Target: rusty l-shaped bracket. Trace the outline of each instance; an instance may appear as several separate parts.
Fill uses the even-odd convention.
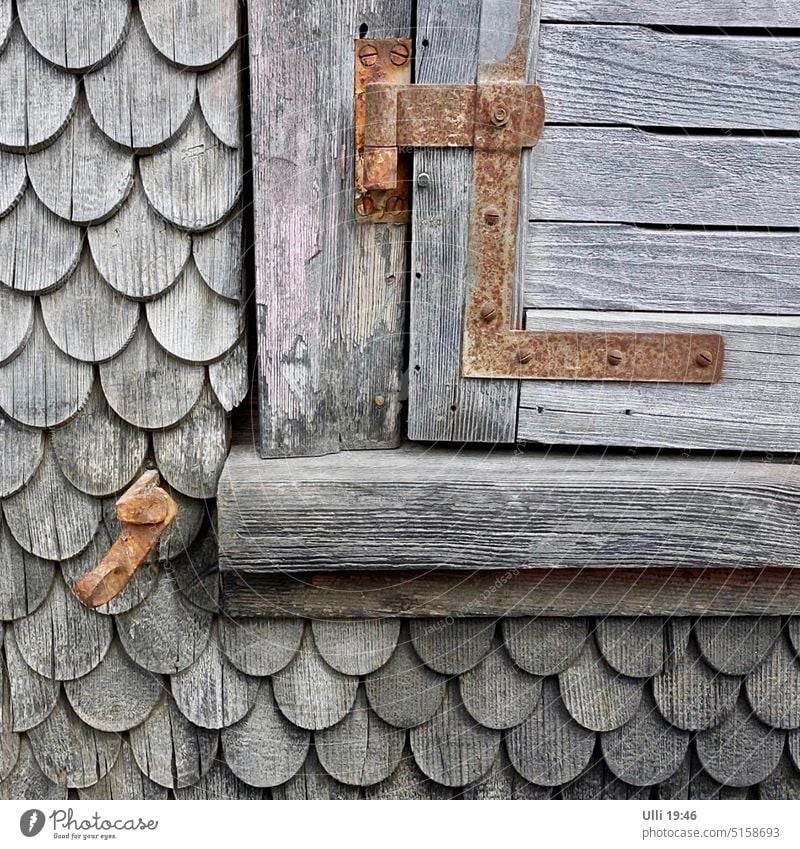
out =
[[[407,155],[416,147],[470,147],[474,148],[469,236],[468,282],[462,348],[462,373],[464,377],[699,383],[714,383],[720,379],[724,354],[724,338],[714,333],[543,331],[514,328],[514,294],[523,148],[535,146],[543,130],[545,111],[542,89],[526,82],[530,21],[530,2],[523,0],[515,45],[503,60],[480,65],[477,85],[410,85],[411,42],[406,39],[355,41],[356,219],[363,222],[400,222],[408,220],[411,170]]]

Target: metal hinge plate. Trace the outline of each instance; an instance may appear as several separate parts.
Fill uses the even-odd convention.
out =
[[[721,378],[724,353],[724,338],[714,333],[640,333],[524,330],[514,328],[514,295],[522,149],[536,145],[543,129],[545,109],[542,89],[525,81],[530,9],[523,1],[516,45],[505,60],[480,66],[478,85],[410,85],[411,41],[404,39],[376,40],[359,39],[355,43],[356,220],[363,222],[400,223],[410,220],[411,151],[419,147],[469,147],[474,148],[469,246],[468,286],[462,349],[462,377],[486,378],[713,383]]]

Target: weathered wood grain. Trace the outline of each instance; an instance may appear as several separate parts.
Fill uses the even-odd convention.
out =
[[[530,617],[521,614],[516,618],[505,618],[502,623],[502,632],[506,646],[513,660],[524,670],[540,676],[554,675],[563,671],[580,655],[587,637],[589,623],[584,617],[576,617],[559,619]]]
[[[195,406],[173,429],[153,432],[153,449],[158,467],[170,485],[186,495],[196,498],[213,498],[216,493],[217,483],[225,461],[230,440],[230,424],[229,419],[207,381]]]
[[[335,779],[349,785],[362,786],[373,785],[388,778],[398,766],[404,748],[406,737],[405,730],[393,727],[373,713],[367,701],[363,686],[359,686],[353,706],[346,717],[335,726],[316,732],[314,739],[316,752],[323,767]]]
[[[73,710],[88,725],[102,731],[115,732],[125,731],[138,725],[145,720],[158,703],[163,694],[164,680],[139,667],[122,648],[118,640],[114,640],[104,658],[95,669],[77,680],[64,682],[65,694]]]
[[[230,147],[239,147],[242,140],[242,124],[244,75],[241,52],[237,46],[225,60],[206,73],[197,77],[198,102],[208,125],[217,137]]]
[[[283,716],[274,697],[270,678],[264,678],[260,684],[252,710],[241,722],[221,732],[221,742],[226,761],[237,776],[251,785],[258,787],[279,785],[292,778],[300,768],[304,761],[309,748],[310,732],[297,727]]]
[[[4,670],[7,674],[8,694],[10,698],[8,714],[4,714],[4,722],[13,732],[22,732],[38,725],[50,714],[54,707],[60,691],[59,681],[41,675],[30,667],[19,651],[13,627],[9,627],[5,639],[5,663]]]
[[[525,381],[521,392],[518,436],[521,440],[553,444],[587,444],[793,452],[800,450],[800,432],[797,426],[796,386],[800,353],[800,318],[726,315],[666,315],[639,313],[596,313],[572,311],[528,311],[525,326],[539,330],[635,330],[696,332],[702,329],[723,334],[725,345],[722,381],[712,385],[636,384],[569,381]]]
[[[599,222],[603,221],[740,226],[800,226],[800,141],[796,138],[775,138],[651,133],[629,128],[600,128],[548,126],[531,156],[528,191],[528,214],[531,219]]]
[[[146,197],[140,179],[136,177],[132,190],[118,212],[106,222],[88,229],[88,241],[96,266],[105,279],[114,289],[130,298],[140,300],[159,295],[173,285],[189,260],[192,243],[190,235],[178,229],[156,214]]]
[[[119,754],[122,739],[119,735],[97,730],[84,723],[74,714],[65,697],[61,695],[53,710],[42,723],[28,731],[28,737],[39,765],[50,780],[67,787],[86,787],[94,784],[108,773]]]
[[[61,284],[77,266],[81,254],[82,234],[80,229],[55,215],[38,200],[34,191],[30,190],[24,192],[19,202],[8,215],[0,219],[0,281],[8,287],[28,293],[46,292]],[[6,167],[6,161],[0,152],[0,172]],[[2,187],[0,183],[0,209],[3,204]],[[0,173],[0,182],[9,175]]]
[[[91,365],[72,359],[58,348],[48,334],[40,310],[35,310],[32,332],[21,352],[8,363],[0,367],[0,407],[11,417],[21,424],[31,427],[52,427],[66,422],[76,414],[88,398],[93,382],[93,370]]]
[[[179,134],[189,119],[196,100],[195,75],[185,68],[180,68],[169,62],[156,50],[146,33],[138,13],[133,12],[130,30],[119,51],[110,61],[84,78],[84,89],[92,116],[102,131],[117,144],[145,153],[166,145]]]
[[[425,723],[410,730],[409,735],[410,745],[417,763],[427,776],[440,784],[451,787],[459,787],[479,779],[489,771],[501,744],[501,732],[484,727],[475,721],[465,709],[455,680],[451,679],[447,685],[442,703],[432,718]]]
[[[79,790],[78,794],[81,799],[101,801],[110,800],[155,800],[162,801],[168,798],[168,790],[157,784],[141,771],[135,761],[130,745],[124,741],[119,755],[114,765],[108,773],[95,784]]]
[[[15,154],[0,150],[0,216],[5,216],[20,199],[25,189],[27,182],[25,159],[22,155]]]
[[[77,224],[92,224],[106,219],[121,206],[133,184],[134,157],[111,142],[95,124],[83,95],[79,95],[74,113],[66,128],[51,145],[26,157],[28,176],[39,199],[55,214]]]
[[[0,497],[5,497],[14,493],[26,485],[35,472],[43,456],[45,441],[41,431],[19,427],[0,412]]]
[[[176,704],[183,714],[195,725],[205,728],[222,728],[233,724],[244,718],[254,704],[259,686],[258,680],[239,671],[222,652],[215,635],[207,644],[205,650],[191,666],[171,676],[172,692]]]
[[[254,174],[254,226],[260,235],[255,248],[257,325],[260,341],[261,452],[265,456],[321,454],[348,448],[393,447],[399,440],[400,384],[407,228],[390,224],[356,225],[353,210],[353,40],[361,30],[374,37],[408,36],[411,28],[411,0],[394,0],[377,5],[369,0],[317,0],[299,5],[293,0],[255,0],[249,4]]]
[[[335,669],[347,675],[366,675],[378,669],[390,659],[396,647],[401,625],[399,620],[384,619],[366,620],[343,620],[338,622],[328,620],[312,621],[311,625],[315,643],[324,660]]]
[[[169,59],[178,65],[202,68],[215,64],[235,45],[238,35],[239,12],[237,0],[140,0],[139,7],[148,36],[160,51]]]
[[[762,662],[781,631],[782,625],[780,619],[773,617],[722,617],[704,616],[694,623],[694,634],[703,657],[719,672],[731,675],[746,675]]]
[[[553,678],[547,678],[543,683],[542,696],[534,710],[525,721],[511,730],[506,737],[506,746],[511,763],[524,778],[538,785],[554,786],[568,782],[577,777],[588,766],[595,744],[595,733],[582,727],[570,716],[559,695],[557,681]]]
[[[189,261],[175,286],[146,305],[148,321],[153,334],[162,347],[174,356],[189,362],[207,362],[218,359],[233,347],[239,339],[243,326],[244,317],[241,308],[238,304],[220,296],[205,283],[194,262]]]
[[[633,23],[695,26],[780,28],[800,26],[800,10],[794,0],[704,0],[700,3],[690,0],[676,0],[666,4],[659,0],[542,0],[542,20],[614,23]]]
[[[694,640],[690,639],[686,652],[675,658],[674,663],[653,679],[654,698],[661,714],[670,723],[678,728],[691,731],[715,727],[733,711],[740,690],[741,678],[719,673],[708,665],[701,656]]]
[[[4,521],[0,518],[0,561],[3,565],[0,571],[0,619],[11,620],[25,617],[35,610],[46,597],[52,584],[54,575],[54,564],[28,553],[18,544],[9,531]]]
[[[530,222],[527,228],[524,246],[526,257],[524,304],[530,308],[547,308],[704,313],[798,314],[800,305],[800,233],[755,232],[746,230],[708,231],[636,227],[628,225]]]
[[[612,668],[600,653],[594,639],[590,638],[585,642],[582,652],[568,668],[559,674],[559,686],[561,697],[568,711],[584,728],[605,732],[614,730],[624,725],[634,716],[641,702],[644,685],[644,680],[621,675]]]
[[[643,27],[620,26],[542,25],[536,79],[546,94],[548,121],[559,124],[630,124],[644,126],[793,130],[800,128],[800,116],[794,107],[800,97],[800,43],[793,40],[768,37],[735,37],[658,33]]]
[[[470,150],[420,149],[414,155],[415,188],[414,192],[410,327],[408,435],[412,440],[504,443],[514,441],[518,383],[509,381],[460,378],[464,306],[467,292],[468,236],[473,154]],[[503,36],[491,14],[481,21],[481,0],[421,0],[417,5],[417,46],[416,82],[430,84],[475,83],[479,57],[486,62],[493,40],[502,55]],[[538,21],[533,21],[529,62],[532,69],[538,34]],[[517,4],[511,4],[502,12],[511,19],[517,16]],[[507,29],[513,33],[516,23],[510,20]],[[525,209],[524,190],[521,209]]]
[[[649,688],[644,688],[641,705],[631,720],[622,727],[600,735],[600,743],[606,764],[621,779],[630,784],[647,787],[668,779],[678,770],[686,755],[689,745],[690,733],[673,727],[661,717]]]
[[[189,412],[199,397],[204,384],[204,368],[199,365],[184,363],[171,356],[158,344],[144,319],[140,319],[136,334],[120,355],[112,360],[100,365],[99,373],[105,395],[113,410],[124,419],[137,427],[157,429],[175,424]]]
[[[252,801],[264,799],[263,791],[246,783],[237,777],[223,760],[217,759],[213,767],[195,784],[185,788],[178,788],[174,791],[176,799],[181,800],[201,801],[212,800],[243,800]]]
[[[159,214],[182,229],[202,231],[218,224],[233,208],[240,196],[243,185],[243,168],[241,152],[222,143],[209,128],[199,109],[195,109],[185,129],[169,147],[139,160],[139,171],[147,198]]]
[[[130,731],[130,744],[136,762],[141,770],[151,779],[161,785],[172,789],[193,785],[213,767],[219,744],[219,731],[200,728],[188,721],[178,709],[170,695],[166,695],[145,721]]]
[[[745,679],[745,690],[748,701],[758,719],[767,725],[775,728],[792,729],[800,727],[800,670],[793,650],[786,635],[780,635],[770,649],[764,661]]]
[[[223,577],[223,607],[232,616],[312,616],[332,618],[370,616],[469,616],[542,617],[568,617],[588,615],[660,616],[717,615],[794,615],[800,606],[800,571],[774,567],[760,570],[722,569],[566,569],[521,571],[509,582],[498,585],[496,574],[485,570],[471,573],[448,571],[409,573],[398,583],[396,572],[374,571],[367,574],[342,571],[288,575],[226,573]],[[511,617],[503,623],[508,645],[507,626],[517,620]],[[511,653],[519,663],[523,658],[516,652]],[[532,673],[541,667],[527,666]]]
[[[242,212],[238,211],[232,217],[214,229],[192,236],[192,252],[196,267],[208,287],[221,296],[236,301],[242,300],[243,276]]]
[[[0,144],[3,148],[23,152],[38,149],[51,142],[67,123],[74,107],[77,91],[76,79],[46,62],[30,45],[18,24],[13,24],[8,42],[0,52],[0,78],[3,82],[0,92]]]
[[[64,476],[50,447],[48,447],[34,476],[27,485],[4,501],[3,509],[7,525],[17,542],[27,551],[38,557],[49,560],[61,560],[75,556],[88,546],[97,530],[101,517],[101,506],[99,501],[75,488]]]
[[[26,343],[32,331],[35,300],[27,295],[22,295],[4,287],[0,283],[0,365],[6,363],[16,355]]]
[[[102,62],[117,49],[125,34],[130,18],[130,3],[125,0],[40,0],[19,0],[17,8],[21,23],[27,37],[36,50],[53,63],[72,71],[85,71]]]
[[[785,743],[785,732],[759,722],[742,694],[737,702],[734,710],[721,723],[698,734],[696,738],[697,755],[705,770],[716,780],[726,785],[736,787],[747,787],[759,783],[775,770],[783,752]]]
[[[294,656],[300,644],[304,626],[303,620],[299,619],[251,618],[247,619],[220,617],[218,623],[220,644],[223,651],[232,663],[239,669],[249,675],[264,677],[273,674],[287,665]]]
[[[533,709],[541,694],[541,679],[522,670],[514,663],[497,634],[492,649],[482,661],[459,677],[459,688],[466,709],[477,722],[486,727],[496,729],[505,729],[515,726],[525,719]]]
[[[269,480],[265,481],[265,465],[245,446],[234,446],[218,487],[220,563],[222,570],[281,571],[442,568],[521,570],[533,567],[629,567],[800,566],[800,556],[792,531],[800,495],[800,467],[782,462],[768,463],[727,458],[637,457],[501,451],[429,451],[417,446],[382,454],[380,464],[352,452],[323,458],[303,458],[269,462]]]
[[[129,342],[136,330],[139,317],[139,305],[119,294],[107,284],[96,268],[89,250],[84,250],[77,268],[64,284],[50,293],[43,295],[40,300],[42,315],[50,337],[63,352],[73,358],[86,362],[98,362],[108,360],[117,355]]]
[[[666,636],[664,632],[664,620],[659,617],[631,617],[609,616],[597,622],[595,631],[598,647],[609,664],[623,675],[646,678],[654,675],[661,671],[667,656]]]

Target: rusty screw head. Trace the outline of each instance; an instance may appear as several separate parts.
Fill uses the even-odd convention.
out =
[[[610,366],[617,366],[621,364],[624,358],[622,352],[616,349],[613,349],[607,352],[607,360]]]
[[[410,57],[410,52],[407,46],[402,43],[397,43],[392,49],[390,53],[390,60],[395,66],[402,67],[407,63]]]
[[[404,200],[399,195],[391,195],[386,199],[383,209],[384,213],[398,213],[404,208]]]
[[[493,125],[499,128],[507,125],[510,118],[509,110],[505,106],[499,105],[494,107],[491,113],[490,119]]]
[[[490,226],[494,226],[500,221],[500,211],[495,207],[490,207],[485,209],[483,215],[483,220],[486,225]]]
[[[366,194],[358,198],[356,205],[357,213],[362,216],[367,216],[373,213],[375,208],[374,202],[369,194]]]
[[[487,323],[493,321],[497,314],[497,306],[493,303],[490,302],[483,305],[480,310],[480,316],[481,320]]]
[[[528,363],[532,360],[533,356],[531,350],[521,349],[516,353],[516,359],[518,363],[523,365]]]
[[[378,52],[375,46],[369,44],[361,47],[358,54],[359,60],[363,66],[368,67],[375,65],[378,59]]]
[[[695,359],[696,363],[699,367],[706,368],[712,365],[714,361],[713,353],[705,349],[698,352]]]

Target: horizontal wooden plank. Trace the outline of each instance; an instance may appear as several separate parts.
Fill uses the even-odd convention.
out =
[[[531,158],[528,211],[530,220],[539,220],[745,226],[800,226],[800,138],[780,138],[666,135],[627,128],[547,127]]]
[[[639,616],[686,616],[795,615],[800,607],[800,570],[782,569],[757,570],[735,569],[616,569],[557,570],[454,573],[445,571],[406,574],[401,582],[393,572],[355,573],[351,572],[303,573],[297,575],[224,573],[222,603],[228,616],[306,617],[317,618],[379,617],[574,616],[594,615]]]
[[[525,244],[524,305],[530,308],[623,310],[713,313],[718,312],[789,315],[800,313],[800,233],[652,229],[630,226],[535,222],[528,225]]]
[[[223,473],[218,492],[219,557],[221,570],[290,571],[381,569],[473,569],[616,567],[723,567],[800,566],[800,554],[794,530],[800,499],[800,466],[728,459],[665,457],[643,458],[565,453],[429,449],[417,445],[370,455],[352,452],[320,458],[260,461],[249,446],[234,446]]]
[[[548,121],[555,123],[596,124],[629,124],[646,126],[792,130],[800,128],[800,39],[761,37],[674,34],[653,31],[645,27],[548,24],[541,28],[537,80],[546,94]]]
[[[611,23],[634,23],[681,26],[754,27],[779,28],[800,27],[800,7],[795,0],[700,0],[673,0],[667,3],[662,0],[542,0],[542,20]]]
[[[526,312],[526,327],[533,329],[641,331],[713,331],[723,334],[726,348],[722,379],[715,385],[637,384],[563,381],[523,381],[518,433],[519,439],[554,444],[615,445],[790,452],[800,451],[800,318],[721,315],[666,315],[534,310]]]

